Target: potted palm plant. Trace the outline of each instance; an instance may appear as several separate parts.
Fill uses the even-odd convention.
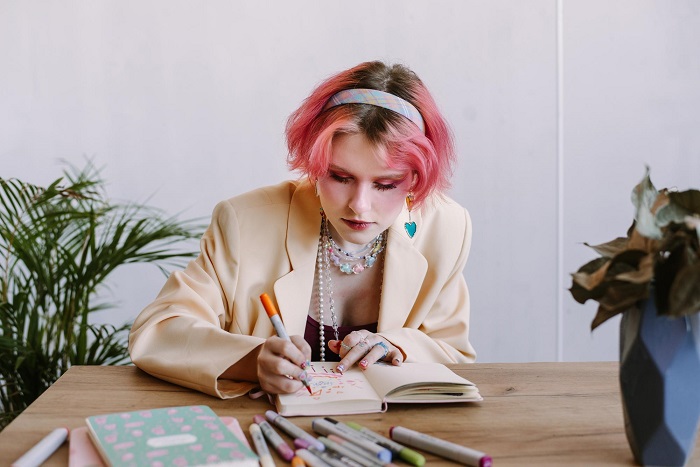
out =
[[[145,205],[110,203],[105,196],[103,183],[92,163],[83,170],[70,169],[48,187],[40,187],[15,179],[0,179],[0,407],[2,411],[0,429],[5,426],[45,390],[72,365],[124,364],[129,362],[127,348],[128,323],[118,327],[90,322],[92,313],[114,305],[98,301],[99,292],[115,269],[129,263],[152,263],[163,269],[170,264],[180,266],[183,260],[194,255],[187,243],[200,235],[200,228],[191,221],[179,221]]]
[[[657,190],[651,182],[648,167],[644,179],[632,190],[632,201],[635,207],[635,220],[625,236],[600,245],[589,246],[598,253],[599,257],[585,264],[574,274],[570,291],[576,301],[583,303],[590,299],[599,302],[598,310],[591,326],[592,330],[613,316],[622,313],[620,324],[620,379],[626,434],[636,461],[645,465],[684,465],[694,447],[700,413],[700,321],[697,316],[700,309],[700,190],[690,189],[685,191]]]

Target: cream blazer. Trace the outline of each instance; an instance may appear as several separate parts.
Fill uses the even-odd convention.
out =
[[[275,299],[289,335],[303,335],[313,290],[317,248],[320,227],[319,202],[311,185],[305,181],[288,181],[275,186],[262,188],[219,203],[213,213],[212,221],[202,238],[200,255],[183,270],[172,273],[154,302],[147,306],[135,320],[129,336],[129,350],[132,361],[140,368],[158,378],[223,398],[241,396],[256,386],[251,383],[218,379],[223,372],[275,333],[258,297],[265,291]],[[413,239],[409,238],[404,229],[408,214],[405,208],[388,231],[382,293],[378,321],[378,333],[405,352],[406,361],[473,362],[476,356],[469,340],[469,294],[463,275],[471,240],[471,222],[467,211],[452,200],[445,198],[425,203],[420,211],[411,213],[418,229]]]

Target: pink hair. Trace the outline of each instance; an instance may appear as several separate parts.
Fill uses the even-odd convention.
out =
[[[449,187],[449,179],[456,159],[452,136],[448,126],[429,92],[417,75],[403,65],[387,65],[381,62],[367,62],[337,74],[322,82],[288,119],[286,129],[287,144],[289,152],[288,164],[291,169],[300,171],[313,180],[327,174],[331,158],[333,137],[340,134],[364,134],[370,141],[385,149],[388,158],[387,163],[391,168],[410,170],[416,174],[416,182],[412,189],[415,205],[419,206],[433,192],[442,193]],[[322,111],[329,98],[340,91],[353,88],[370,88],[392,93],[410,102],[420,111],[425,123],[425,134],[410,120],[390,110],[366,104],[345,104]]]

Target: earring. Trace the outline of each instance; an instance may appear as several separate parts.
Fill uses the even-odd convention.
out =
[[[409,217],[409,221],[404,224],[405,229],[409,237],[409,238],[413,238],[416,232],[417,228],[416,223],[412,221],[411,217],[411,213],[412,209],[414,196],[412,192],[409,192],[406,198],[406,203]]]

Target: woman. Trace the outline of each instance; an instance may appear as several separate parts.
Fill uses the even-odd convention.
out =
[[[455,154],[449,130],[425,86],[412,71],[401,65],[367,62],[335,75],[319,85],[289,119],[286,130],[290,168],[302,172],[302,179],[262,188],[219,203],[201,243],[201,255],[184,270],[172,273],[156,300],[141,312],[131,330],[129,346],[132,360],[139,367],[157,377],[223,398],[241,396],[257,385],[270,394],[299,391],[308,360],[339,360],[337,368],[341,372],[354,365],[364,368],[380,360],[399,366],[403,361],[470,362],[476,358],[468,339],[470,297],[462,274],[471,242],[471,225],[467,211],[441,194],[447,187]],[[275,299],[292,342],[278,337],[258,297],[265,292]]]

